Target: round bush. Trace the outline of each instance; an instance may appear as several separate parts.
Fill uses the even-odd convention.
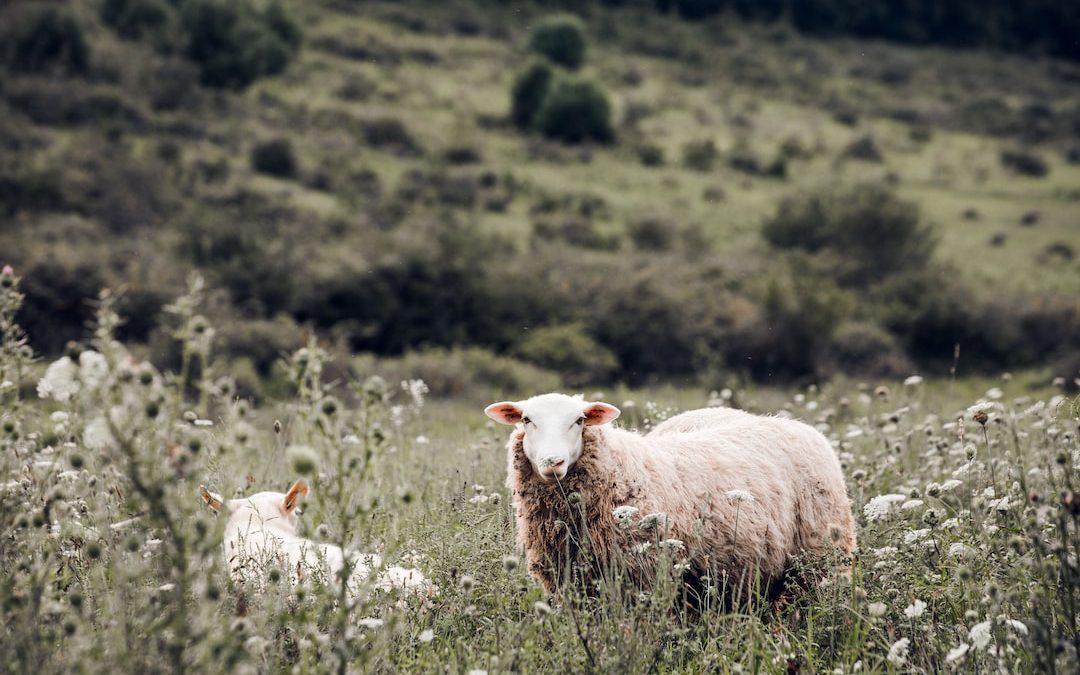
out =
[[[54,70],[69,73],[80,73],[85,71],[89,64],[89,49],[83,30],[72,15],[55,7],[31,5],[26,11],[16,13],[10,31],[4,31],[4,39],[9,42],[5,50],[7,59],[14,69],[23,72],[40,72]]]
[[[610,142],[615,138],[611,122],[611,108],[606,94],[592,81],[578,77],[569,76],[556,78],[536,118],[536,127],[546,136],[572,143],[593,140],[601,142]]]
[[[575,323],[542,327],[530,331],[527,337],[515,348],[515,354],[525,360],[546,369],[560,373],[569,386],[582,386],[588,384],[606,384],[618,365],[615,355],[585,332],[582,324]]]
[[[277,4],[261,14],[249,2],[227,2],[223,0],[185,0],[181,7],[181,21],[187,35],[187,56],[200,65],[202,83],[208,86],[224,88],[243,88],[260,77],[277,74],[285,69],[299,40],[299,32],[296,26],[287,19]]]
[[[259,144],[253,149],[251,159],[252,167],[257,172],[283,178],[291,178],[297,175],[297,163],[291,142],[284,137]]]
[[[541,106],[549,91],[554,74],[554,70],[548,61],[541,59],[535,59],[516,78],[513,85],[511,95],[512,103],[511,117],[515,125],[523,129],[531,127]]]
[[[109,25],[113,27],[120,36],[131,39],[137,39],[148,33],[152,33],[164,27],[169,19],[169,8],[164,0],[105,0],[101,13],[103,20]]]
[[[535,27],[530,37],[530,49],[548,58],[553,62],[571,69],[577,69],[583,63],[586,49],[583,22],[574,15],[563,14],[548,17]]]

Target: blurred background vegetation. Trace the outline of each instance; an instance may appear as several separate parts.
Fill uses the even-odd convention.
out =
[[[1073,379],[1080,371],[1080,4],[1053,1],[715,0],[416,1],[100,0],[88,2],[10,2],[0,8],[0,255],[24,277],[23,324],[40,354],[51,355],[83,337],[100,287],[122,288],[123,339],[140,344],[159,365],[174,367],[179,351],[159,317],[194,267],[218,290],[210,305],[219,353],[249,395],[273,394],[280,355],[301,345],[314,330],[338,353],[341,368],[424,377],[437,394],[610,383],[685,383],[717,387],[735,378],[784,381],[840,375],[971,374],[1029,367]]]

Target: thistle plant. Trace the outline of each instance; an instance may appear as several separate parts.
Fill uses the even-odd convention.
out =
[[[27,337],[16,321],[16,316],[23,304],[24,296],[19,290],[20,279],[10,265],[4,265],[0,272],[0,403],[14,407],[19,403],[25,369],[32,362],[33,352],[28,343]]]

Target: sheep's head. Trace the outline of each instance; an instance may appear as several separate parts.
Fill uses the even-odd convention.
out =
[[[287,493],[271,492],[261,492],[242,498],[226,500],[211,492],[204,485],[199,487],[200,498],[215,512],[225,512],[232,519],[237,518],[250,519],[253,525],[269,527],[291,533],[295,533],[297,525],[298,506],[301,498],[307,496],[310,492],[307,482],[302,479],[295,482]]]
[[[534,469],[544,481],[562,479],[582,454],[584,427],[609,423],[619,416],[620,411],[610,404],[599,402],[586,402],[581,398],[552,393],[533,397],[524,401],[495,403],[485,408],[485,415],[502,424],[513,425],[521,424],[524,432],[524,450]]]

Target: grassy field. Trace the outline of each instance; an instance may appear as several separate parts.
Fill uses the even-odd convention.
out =
[[[485,422],[480,401],[428,399],[419,385],[372,379],[323,384],[327,354],[314,344],[287,359],[294,397],[259,408],[235,398],[228,372],[199,370],[214,331],[198,313],[197,292],[175,303],[175,327],[196,387],[182,397],[178,377],[132,358],[111,335],[117,320],[108,297],[99,308],[94,342],[69,366],[26,363],[10,320],[15,287],[8,275],[0,304],[3,333],[0,533],[2,669],[12,672],[550,672],[1074,672],[1078,664],[1080,605],[1078,403],[1040,381],[1009,377],[980,381],[841,382],[795,391],[744,389],[710,393],[685,389],[588,393],[623,407],[623,425],[644,430],[676,411],[708,405],[737,405],[754,411],[790,415],[817,426],[831,440],[843,465],[858,526],[859,547],[851,578],[834,574],[778,613],[759,601],[735,611],[682,609],[668,556],[659,558],[655,588],[636,593],[612,577],[590,594],[570,585],[549,599],[527,575],[514,545],[511,497],[505,487],[505,430]],[[421,599],[371,591],[346,604],[319,583],[293,586],[287,571],[266,569],[264,588],[229,581],[220,546],[223,521],[202,504],[195,489],[202,483],[228,497],[284,488],[306,471],[314,492],[302,509],[305,535],[422,568],[440,588],[436,596]],[[315,453],[315,468],[296,460]]]

